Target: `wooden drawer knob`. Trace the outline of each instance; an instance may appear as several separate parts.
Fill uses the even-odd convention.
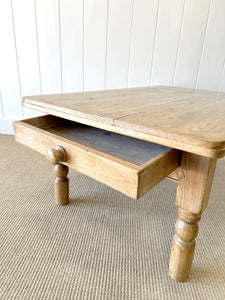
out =
[[[55,149],[49,149],[47,153],[47,158],[50,163],[54,165],[56,165],[60,163],[61,162],[65,162],[67,158],[67,156],[66,152],[64,148],[60,146],[56,146]]]

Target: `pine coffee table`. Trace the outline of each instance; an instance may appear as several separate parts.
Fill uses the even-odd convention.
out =
[[[48,95],[25,97],[22,102],[25,107],[37,110],[49,114],[43,116],[16,122],[14,124],[15,137],[17,141],[47,156],[49,162],[55,165],[55,199],[57,204],[65,205],[69,202],[68,173],[68,166],[97,180],[135,199],[139,198],[166,177],[178,183],[176,201],[178,209],[178,217],[175,227],[175,235],[173,239],[169,269],[170,275],[173,279],[182,282],[187,280],[190,272],[198,229],[198,223],[204,210],[207,206],[217,160],[225,155],[225,93],[221,93],[163,86],[148,87]]]

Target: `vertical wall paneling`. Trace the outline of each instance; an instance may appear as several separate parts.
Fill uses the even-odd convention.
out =
[[[131,41],[130,64],[128,78],[128,86],[145,86],[149,85],[149,78],[152,62],[153,51],[158,9],[158,1],[154,1],[144,0],[140,1],[136,0],[134,3],[133,24],[133,28],[132,32]]]
[[[152,75],[150,80],[151,85],[158,84],[172,85],[174,73],[175,68],[178,45],[180,37],[182,20],[184,7],[184,1],[178,0],[173,0],[169,1],[165,0],[160,0],[159,9],[158,23],[157,27],[154,54],[152,66]]]
[[[21,97],[27,95],[94,90],[153,85],[160,84],[212,90],[225,92],[225,0],[122,0],[12,0],[1,0],[0,8],[0,133],[12,132],[11,122],[16,119],[21,119],[41,114],[21,107]]]
[[[106,88],[122,88],[127,86],[127,81],[130,45],[130,37],[132,14],[133,0],[125,0],[121,1],[117,0],[110,0],[109,5],[108,33],[107,49],[106,78]]]
[[[130,66],[131,52],[132,42],[133,26],[134,12],[134,8],[135,0],[133,0],[132,3],[131,21],[130,33],[129,38],[129,45],[128,60],[127,78],[126,88],[127,87],[128,89],[129,84],[129,80]]]
[[[209,22],[206,34],[205,44],[204,45],[201,63],[200,65],[199,74],[196,86],[197,88],[202,89],[216,90],[219,88],[219,84],[221,76],[223,70],[223,66],[225,57],[225,0],[212,0],[211,10],[209,18]]]
[[[84,3],[84,90],[99,90],[104,89],[105,85],[105,76],[106,44],[107,22],[107,18],[108,0],[85,0]]]
[[[81,91],[83,88],[83,0],[61,0],[60,2],[61,36],[62,65],[62,74],[63,92],[68,92]]]
[[[224,59],[223,69],[221,75],[220,83],[219,84],[219,91],[224,92],[225,92],[225,61]]]
[[[39,47],[40,65],[41,79],[42,91],[44,94],[53,93],[58,93],[62,91],[61,82],[61,68],[60,45],[59,18],[59,2],[55,0],[37,0],[36,3],[37,23],[38,31],[38,41]]]
[[[0,2],[0,39],[1,43],[0,52],[0,79],[1,89],[2,105],[5,119],[13,119],[22,118],[22,112],[21,97],[19,77],[18,71],[17,56],[15,41],[14,26],[12,11],[11,0],[5,0]]]
[[[20,77],[21,89],[22,96],[38,94],[41,94],[40,83],[39,62],[38,55],[37,33],[36,30],[35,5],[34,0],[12,0],[13,11],[15,30],[15,35],[17,51],[19,72]],[[25,118],[31,117],[35,116],[39,114],[34,111],[29,109],[23,108]]]
[[[181,36],[178,54],[177,61],[177,66],[175,71],[174,84],[176,86],[184,86],[194,88],[195,86],[198,72],[198,68],[201,56],[202,49],[204,40],[205,31],[207,23],[209,12],[210,4],[211,0],[201,0],[197,1],[193,0],[188,0],[186,3],[184,14],[183,26]]]
[[[2,103],[1,90],[0,92],[0,119],[3,118],[4,114],[3,116],[3,108]]]

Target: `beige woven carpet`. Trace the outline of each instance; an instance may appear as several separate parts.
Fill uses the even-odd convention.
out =
[[[1,174],[0,185],[0,299],[124,299],[225,299],[225,239],[224,235],[225,223],[224,215],[225,209],[225,161],[221,159],[218,163],[210,202],[200,222],[200,230],[197,240],[197,246],[190,278],[185,284],[177,283],[168,277],[168,266],[171,243],[174,232],[174,225],[177,217],[175,203],[176,184],[165,180],[139,200],[133,200],[108,187],[74,171],[70,170],[70,204],[65,207],[56,206],[54,202],[53,177],[53,168],[42,155],[14,142],[14,137],[1,135],[0,140],[0,170]]]

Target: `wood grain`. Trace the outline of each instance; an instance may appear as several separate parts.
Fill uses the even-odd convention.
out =
[[[55,200],[56,204],[61,205],[67,205],[69,202],[69,179],[67,178],[68,170],[68,166],[67,166],[60,163],[56,165],[54,169],[54,172],[56,176],[55,183]]]
[[[75,121],[115,132],[182,150],[205,156],[217,158],[225,156],[225,93],[220,93],[180,88],[176,88],[157,86],[155,87],[136,88],[93,92],[61,94],[25,97],[23,102],[25,106]]]
[[[21,122],[15,122],[14,127],[16,140],[21,143],[45,155],[50,149],[55,149],[56,146],[60,146],[65,149],[67,156],[66,162],[62,162],[57,154],[52,150],[50,154],[50,161],[56,163],[61,162],[66,165],[101,182],[106,184],[131,197],[137,199],[162,180],[179,166],[179,157],[180,153],[178,150],[170,149],[154,144],[151,151],[151,144],[138,140],[136,142],[140,147],[140,155],[147,154],[145,164],[137,154],[127,151],[131,144],[135,146],[133,139],[123,142],[123,136],[121,136],[122,142],[119,141],[119,136],[113,139],[113,143],[108,142],[105,144],[101,142],[101,136],[93,134],[93,128],[90,128],[92,134],[86,134],[87,130],[82,131],[82,135],[87,135],[86,139],[79,134],[75,135],[76,126],[71,128],[72,133],[68,135],[69,128],[61,118],[50,116],[45,117],[35,118]],[[133,160],[141,162],[138,164],[132,163]],[[64,127],[66,134],[62,135]],[[81,125],[77,126],[78,131]],[[59,119],[58,127],[56,124]],[[141,144],[144,143],[144,148]]]
[[[50,163],[54,165],[56,165],[60,163],[61,162],[66,162],[67,158],[67,156],[66,152],[64,148],[60,146],[56,146],[55,148],[51,149],[48,150],[47,154],[47,158]]]
[[[15,1],[6,0],[0,2],[0,34],[1,44],[0,53],[2,101],[5,123],[8,123],[7,119],[22,119],[20,87],[22,95],[38,94],[37,68],[41,70],[41,80],[43,87],[40,93],[59,92],[62,79],[63,92],[82,91],[83,87],[96,89],[103,87],[125,87],[128,80],[128,86],[148,85],[153,62],[153,84],[158,83],[178,86],[193,87],[225,91],[225,77],[222,73],[224,62],[224,19],[223,12],[225,8],[224,0],[212,1],[208,0],[170,1],[134,1],[130,0],[122,1],[108,1],[107,14],[109,22],[102,21],[102,27],[97,25],[105,16],[102,12],[106,1],[91,1],[74,0],[54,1],[39,1],[29,0]],[[106,80],[101,77],[104,67],[102,61],[106,62]],[[32,111],[24,108],[25,117],[33,117]],[[92,46],[101,52],[101,57],[97,51],[93,55]],[[185,1],[184,16],[182,23],[182,6]],[[131,23],[132,15],[132,2],[133,4],[133,20]]]
[[[173,180],[178,182],[176,202],[178,209],[178,217],[175,227],[175,234],[172,245],[169,271],[172,278],[182,282],[188,280],[195,248],[195,241],[198,231],[198,224],[202,213],[207,205],[214,175],[217,158],[225,156],[225,93],[218,93],[188,89],[159,86],[139,88],[77,93],[25,97],[23,105],[56,115],[37,118],[14,123],[16,140],[41,153],[46,155],[47,150],[53,148],[48,156],[50,161],[57,164],[56,173],[56,192],[59,202],[68,194],[67,181],[65,174],[68,166],[116,189],[133,198],[138,199],[160,181],[168,176]],[[138,140],[134,141],[134,137],[159,144],[156,152],[149,148],[145,141]],[[64,152],[58,150],[57,145],[66,150],[66,162]],[[162,145],[170,146],[176,149],[163,149]],[[104,130],[89,127],[85,125],[90,125]],[[67,120],[81,122],[78,124]],[[116,133],[133,137],[121,136]],[[107,134],[112,136],[107,140]],[[177,178],[178,166],[179,174]]]
[[[178,208],[178,218],[175,227],[175,234],[172,245],[169,270],[170,270],[170,276],[174,279],[182,282],[188,280],[194,253],[195,245],[195,241],[198,231],[198,222],[200,219],[202,213],[207,206],[210,193],[217,160],[189,153],[182,152],[181,164],[179,170],[179,178],[177,190],[176,204]]]
[[[206,207],[208,203],[210,193],[216,165],[217,160],[197,155],[191,153],[187,153],[183,152],[182,157],[181,165],[179,169],[179,181],[177,190],[176,203],[177,206],[192,213],[197,214],[202,213]]]
[[[170,261],[169,270],[170,276],[177,281],[182,282],[186,281],[188,279],[191,268],[196,243],[195,242],[195,238],[198,233],[198,222],[202,216],[200,215],[192,214],[182,209],[178,209],[178,218],[175,227],[175,231],[176,233],[173,239],[172,246]]]
[[[167,147],[143,141],[126,136],[110,132],[100,129],[96,128],[73,122],[64,122],[63,126],[54,126],[56,127],[45,129],[48,131],[59,136],[63,137],[75,142],[96,150],[104,152],[121,159],[140,166],[151,160],[162,153],[168,150],[170,151],[171,149]]]
[[[151,160],[151,162],[147,162],[143,167],[145,167],[139,173],[138,198],[145,194],[145,193],[157,184],[163,179],[165,178],[178,167],[180,159],[180,151],[174,149],[171,151],[166,152],[168,153],[164,153]]]
[[[167,176],[167,179],[172,181],[176,183],[178,183],[179,177],[179,168],[177,168],[177,169]]]

